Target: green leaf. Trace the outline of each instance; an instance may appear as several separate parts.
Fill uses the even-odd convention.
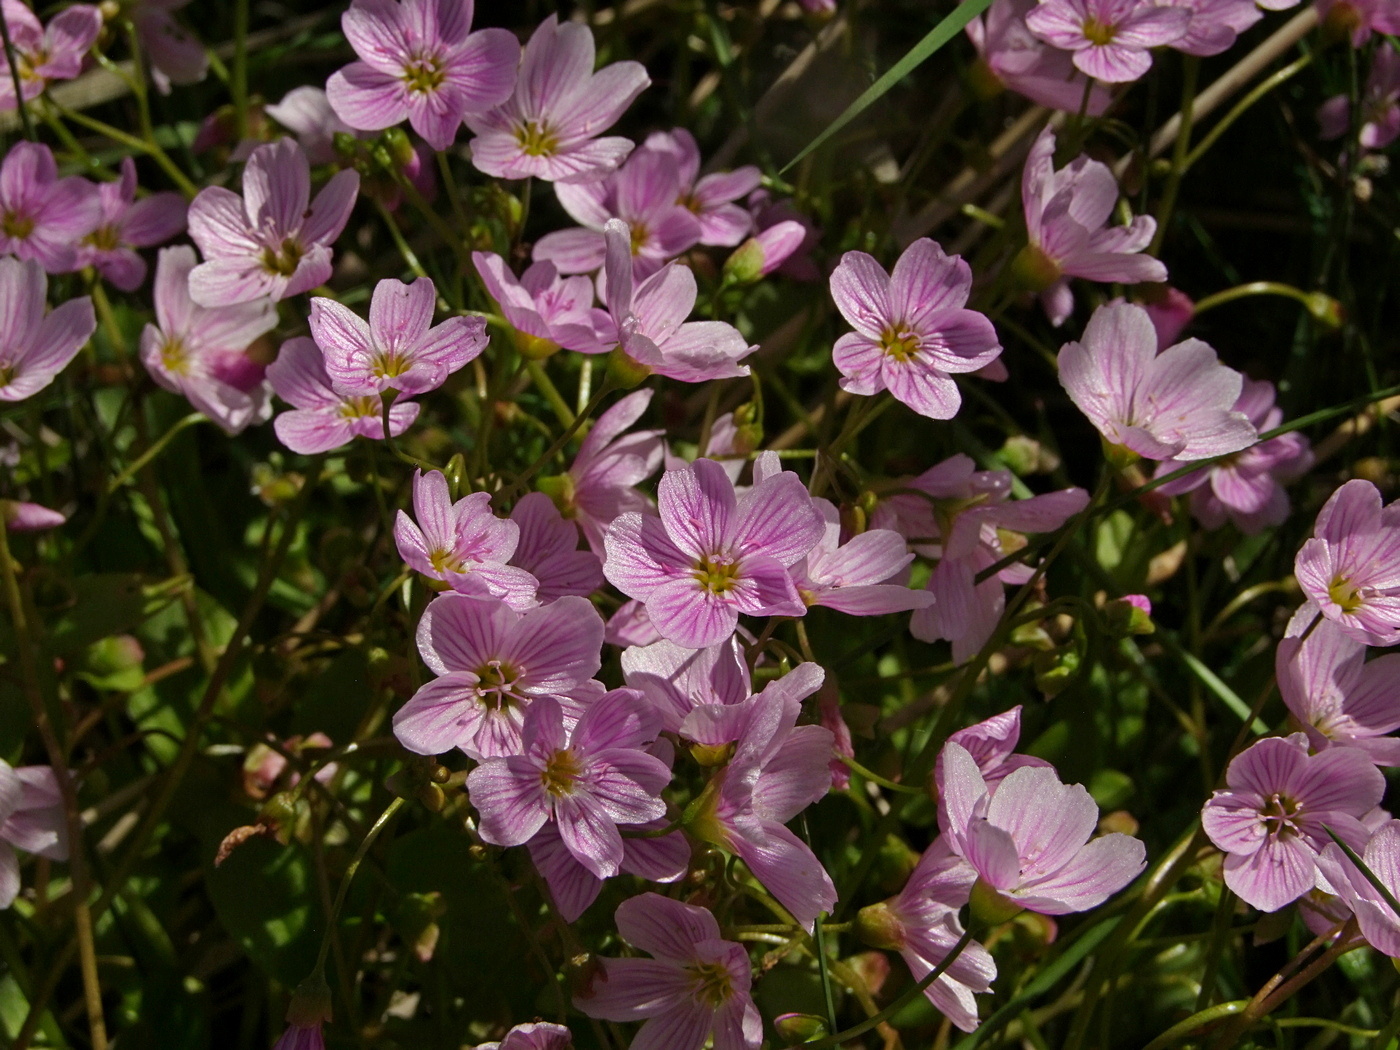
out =
[[[824,144],[947,43],[971,21],[989,7],[991,0],[964,0],[913,47],[906,55],[856,99],[841,115],[784,166],[780,173],[785,173],[806,156]]]

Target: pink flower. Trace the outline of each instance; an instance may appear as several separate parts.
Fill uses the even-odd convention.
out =
[[[751,283],[783,267],[808,241],[810,229],[799,221],[788,220],[769,226],[743,242],[725,262],[723,272],[725,280],[741,283]]]
[[[1060,381],[1078,408],[1088,417],[1110,445],[1122,447],[1148,459],[1188,462],[1240,451],[1255,443],[1258,435],[1248,416],[1234,408],[1243,389],[1243,376],[1220,363],[1213,348],[1198,339],[1187,339],[1158,354],[1155,328],[1145,311],[1138,305],[1116,302],[1098,308],[1084,330],[1083,341],[1066,343],[1059,352]]]
[[[1108,83],[1131,82],[1143,76],[1151,66],[1150,48],[1172,44],[1183,36],[1190,22],[1190,15],[1180,8],[1155,6],[1150,0],[1041,0],[1038,6],[1026,15],[1026,22],[1031,31],[1051,45],[1072,52],[1073,65],[1089,76]]]
[[[1309,442],[1301,433],[1287,433],[1260,442],[1208,467],[1162,485],[1159,490],[1164,496],[1190,492],[1191,513],[1208,529],[1220,528],[1228,519],[1247,535],[1257,534],[1267,527],[1282,524],[1290,514],[1290,504],[1282,484],[1297,479],[1311,467],[1313,458]],[[1272,429],[1282,423],[1283,412],[1274,405],[1275,391],[1272,383],[1245,378],[1233,410],[1243,414],[1260,433]],[[1158,465],[1158,477],[1179,469],[1182,463],[1170,460]]]
[[[856,394],[871,395],[886,389],[898,400],[931,419],[951,419],[962,402],[951,373],[973,372],[991,363],[1002,353],[994,327],[984,315],[964,308],[972,286],[971,270],[959,256],[948,257],[936,243],[923,237],[906,248],[890,275],[866,252],[848,251],[830,278],[830,291],[840,313],[856,330],[837,339],[831,359],[843,375],[841,388]]]
[[[96,189],[101,208],[100,224],[79,244],[77,266],[93,266],[114,286],[123,291],[132,292],[144,281],[147,266],[143,258],[133,249],[153,246],[168,240],[184,230],[186,221],[186,204],[179,193],[168,191],[154,193],[136,202],[136,170],[131,157],[123,157],[121,165],[121,176],[118,181],[99,184]]]
[[[1077,112],[1085,99],[1085,76],[1075,68],[1069,53],[1047,44],[1034,35],[1025,23],[1025,16],[1036,7],[1036,0],[994,0],[987,12],[968,23],[966,31],[986,68],[998,83],[1042,106],[1066,112]],[[1087,113],[1096,116],[1103,114],[1113,97],[1103,85],[1095,83],[1090,90]]]
[[[421,276],[408,285],[393,278],[379,281],[372,296],[368,324],[333,298],[313,297],[310,304],[310,326],[313,339],[324,354],[326,371],[337,391],[351,395],[377,395],[393,390],[410,397],[436,389],[451,375],[479,356],[488,341],[485,318],[474,316],[452,316],[435,326],[431,325],[436,299],[433,281]]]
[[[755,166],[749,165],[730,171],[700,175],[701,155],[693,134],[682,128],[675,128],[668,132],[654,132],[644,141],[644,148],[670,154],[676,161],[681,191],[677,202],[695,214],[700,224],[700,244],[726,246],[737,246],[753,228],[753,218],[745,208],[734,203],[759,187],[762,172]]]
[[[0,759],[0,908],[8,908],[17,896],[20,886],[18,851],[62,861],[68,859],[69,847],[60,789],[54,770],[45,766],[12,767]]]
[[[993,790],[1009,774],[1019,768],[1030,766],[1051,768],[1051,764],[1043,759],[1014,752],[1021,732],[1021,706],[1017,705],[1009,710],[951,734],[947,741],[957,744],[968,753],[976,764],[989,790]],[[940,751],[935,768],[935,782],[941,782],[945,754]],[[940,796],[940,808],[945,805]]]
[[[535,596],[537,581],[529,572],[509,564],[519,541],[519,528],[514,522],[501,520],[492,513],[490,492],[476,492],[452,502],[445,477],[440,471],[415,472],[413,498],[416,523],[402,510],[398,511],[393,534],[401,557],[410,567],[429,578],[441,580],[460,593],[496,598],[521,611],[538,605]]]
[[[1091,839],[1099,819],[1098,808],[1083,785],[1064,785],[1052,767],[1026,765],[1011,771],[994,786],[988,785],[974,757],[957,742],[947,742],[941,755],[938,780],[940,819],[951,848],[976,870],[979,885],[998,907],[1014,913],[1024,909],[1047,915],[1060,915],[1093,909],[1131,882],[1144,868],[1145,847],[1139,840],[1118,832]]]
[[[246,302],[268,295],[275,301],[299,294],[326,282],[332,271],[331,244],[344,228],[358,193],[359,175],[351,170],[340,171],[311,201],[309,164],[305,155],[293,140],[285,138],[254,149],[243,172],[243,198],[220,186],[205,187],[194,199],[188,213],[189,232],[206,260],[190,276],[190,293],[198,304],[214,306]]]
[[[81,71],[87,53],[101,32],[103,21],[101,11],[93,5],[76,4],[59,11],[44,28],[30,9],[18,0],[3,0],[3,13],[16,56],[22,95],[25,102],[38,97],[52,81],[75,79]],[[7,56],[0,52],[0,111],[17,109],[14,90],[14,79]]]
[[[1319,614],[1315,604],[1307,601],[1291,618],[1285,636],[1276,649],[1276,670],[1280,694],[1317,751],[1332,746],[1350,746],[1366,752],[1377,765],[1400,765],[1400,739],[1386,735],[1400,727],[1400,653],[1366,661],[1366,647],[1326,618],[1312,626]]]
[[[188,85],[202,81],[207,74],[209,61],[208,53],[200,41],[185,29],[171,13],[188,5],[191,0],[135,0],[128,8],[142,48],[152,67],[152,78],[161,94],[169,94],[172,84]]]
[[[599,350],[618,346],[632,369],[647,374],[655,374],[686,383],[747,376],[750,369],[737,362],[755,350],[731,324],[715,321],[686,321],[694,307],[698,289],[692,271],[678,264],[669,264],[641,282],[633,291],[633,268],[627,264],[631,239],[626,223],[609,219],[606,233],[609,264],[606,283],[607,315],[595,320]]]
[[[78,267],[78,243],[96,228],[103,215],[96,187],[81,176],[58,177],[54,156],[46,145],[20,141],[9,149],[0,165],[0,253],[16,255],[21,260],[36,260],[51,274],[70,272]]]
[[[1159,285],[1160,293],[1153,297],[1146,299],[1141,303],[1151,319],[1157,334],[1159,351],[1175,343],[1177,338],[1194,317],[1196,304],[1184,293],[1172,286]]]
[[[42,531],[63,525],[67,520],[65,514],[34,503],[4,499],[0,499],[0,525],[10,532],[25,532]]]
[[[0,257],[0,402],[26,399],[48,386],[76,355],[96,329],[96,319],[91,299],[87,297],[71,299],[46,314],[47,277],[38,262]]]
[[[1138,215],[1126,226],[1106,226],[1119,195],[1117,182],[1108,166],[1082,155],[1058,172],[1054,167],[1055,135],[1048,126],[1032,146],[1023,171],[1022,196],[1029,243],[1014,263],[1025,283],[1041,292],[1042,302],[1053,325],[1061,325],[1074,309],[1068,278],[1072,276],[1099,282],[1161,282],[1167,279],[1167,269],[1161,262],[1142,253],[1150,243],[1157,227],[1153,217]]]
[[[553,13],[538,26],[525,46],[513,94],[499,106],[484,112],[468,112],[465,122],[476,135],[470,143],[473,164],[483,173],[499,178],[516,179],[536,176],[557,183],[594,182],[613,172],[632,150],[634,144],[624,137],[596,137],[612,125],[650,82],[643,65],[632,61],[616,62],[594,72],[595,46],[590,27],[573,21],[560,22]]]
[[[614,915],[618,931],[629,944],[654,958],[599,959],[602,970],[574,999],[574,1006],[588,1016],[611,1021],[646,1021],[630,1045],[636,1050],[698,1050],[712,1038],[714,1050],[759,1050],[763,1035],[762,1019],[750,995],[752,976],[747,952],[741,944],[721,939],[719,925],[710,911],[665,898],[655,893],[645,893],[621,903]]]
[[[810,931],[821,912],[830,911],[838,898],[832,881],[811,848],[785,826],[801,812],[825,796],[832,784],[830,764],[834,756],[834,737],[830,730],[818,725],[795,726],[804,699],[819,690],[825,674],[817,664],[802,663],[749,700],[737,705],[700,704],[683,721],[679,735],[722,757],[732,748],[731,760],[714,774],[700,799],[687,812],[687,827],[694,835],[740,857],[752,873],[799,924]]]
[[[1366,876],[1335,842],[1328,842],[1317,859],[1318,870],[1353,913],[1368,944],[1391,958],[1400,958],[1400,916]],[[1372,834],[1361,855],[1362,861],[1390,892],[1393,898],[1400,893],[1400,821],[1390,819]]]
[[[671,153],[644,147],[633,152],[618,171],[598,182],[556,185],[559,202],[580,227],[546,233],[534,246],[533,259],[553,262],[561,274],[591,273],[602,267],[609,252],[604,234],[611,220],[621,220],[628,229],[625,259],[630,259],[636,281],[655,273],[666,262],[699,243],[702,231],[700,220],[681,202],[682,186],[679,164]]]
[[[509,562],[533,576],[538,583],[536,596],[542,604],[567,595],[588,596],[604,585],[600,558],[590,550],[579,550],[579,530],[576,524],[564,518],[549,497],[540,491],[523,496],[511,511],[510,520],[519,527],[519,542]]]
[[[748,666],[738,636],[732,636],[721,643],[702,649],[688,649],[666,640],[628,647],[622,654],[621,663],[626,683],[645,694],[659,714],[663,731],[679,734],[690,712],[703,705],[735,705],[743,703],[753,696]]]
[[[476,760],[524,753],[521,732],[526,710],[536,698],[551,697],[564,703],[567,725],[578,719],[578,705],[569,694],[591,690],[588,684],[601,665],[603,620],[585,598],[567,597],[521,614],[498,600],[448,593],[437,597],[424,612],[417,629],[418,647],[425,663],[438,677],[422,686],[393,717],[394,733],[405,747],[418,754],[437,755],[457,747]]]
[[[1205,57],[1219,54],[1234,46],[1239,34],[1259,21],[1263,16],[1254,0],[1156,0],[1160,6],[1173,7],[1186,11],[1190,17],[1185,31],[1181,37],[1170,44],[1172,48],[1187,54]]]
[[[1349,35],[1352,46],[1358,49],[1368,42],[1374,32],[1392,35],[1400,33],[1400,12],[1392,0],[1318,0],[1317,5],[1319,15],[1325,27]]]
[[[1400,136],[1400,51],[1387,41],[1380,44],[1375,50],[1369,75],[1360,102],[1360,124],[1359,144],[1363,149],[1382,150]],[[1321,137],[1328,139],[1341,138],[1348,130],[1351,118],[1349,99],[1344,93],[1328,99],[1317,111]]]
[[[532,862],[547,884],[555,905],[566,922],[572,922],[578,919],[598,897],[604,882],[570,852],[564,843],[554,822],[544,824],[526,845]],[[656,883],[675,882],[688,872],[692,846],[681,831],[673,831],[656,837],[624,837],[619,871]],[[637,831],[660,831],[668,825],[664,817],[636,826]]]
[[[1304,542],[1295,559],[1295,575],[1306,596],[1317,604],[1323,616],[1337,624],[1345,634],[1365,644],[1387,646],[1400,643],[1400,501],[1383,506],[1379,491],[1368,481],[1353,479],[1336,490],[1319,513],[1312,538]]]
[[[566,728],[563,711],[555,700],[544,696],[531,703],[523,718],[521,754],[486,758],[468,777],[467,790],[480,815],[479,830],[484,841],[501,846],[523,845],[552,820],[567,851],[596,877],[603,879],[617,875],[625,847],[618,825],[641,825],[665,816],[666,806],[659,796],[672,777],[668,764],[645,752],[654,743],[661,727],[659,717],[641,693],[625,688],[611,691],[590,704],[572,728]]]
[[[577,522],[592,550],[601,556],[604,551],[604,538],[610,524],[624,512],[650,512],[653,503],[635,488],[659,469],[663,458],[662,430],[649,429],[627,432],[647,410],[653,395],[652,390],[639,390],[621,399],[599,416],[582,443],[567,473],[541,483],[550,493],[564,514]]]
[[[300,86],[287,93],[278,103],[265,105],[264,112],[293,135],[312,166],[334,163],[338,157],[334,143],[335,135],[342,133],[354,134],[354,130],[336,115],[324,90],[313,86]]]
[[[701,648],[721,642],[736,630],[739,614],[800,616],[805,607],[786,570],[808,553],[821,538],[825,525],[800,480],[791,472],[777,470],[737,497],[732,482],[718,464],[702,458],[684,470],[667,471],[658,488],[659,518],[628,511],[613,521],[606,538],[605,577],[627,595],[642,600],[653,623],[664,637],[689,648]]]
[[[904,571],[913,560],[902,535],[891,530],[871,529],[851,537],[842,544],[839,510],[826,499],[813,499],[814,504],[825,520],[824,535],[803,560],[792,568],[792,577],[806,606],[822,605],[853,615],[879,615],[921,608],[933,602],[933,596],[925,591],[912,590],[902,582],[888,582],[908,575]]]
[[[789,222],[796,222],[804,231],[803,239],[789,256],[777,263],[777,272],[794,280],[813,282],[823,279],[823,272],[813,260],[810,253],[820,240],[820,231],[808,216],[794,208],[790,200],[773,198],[769,191],[761,187],[749,195],[746,204],[754,220],[754,227],[760,234]]]
[[[968,902],[978,874],[948,847],[947,838],[940,836],[927,848],[900,894],[886,901],[861,910],[856,925],[863,939],[875,946],[898,951],[916,981],[923,979],[947,957],[966,931],[959,920],[959,912]],[[948,969],[923,992],[931,1004],[963,1032],[975,1031],[979,1023],[975,994],[988,993],[998,972],[993,958],[980,943],[970,940]]]
[[[1316,856],[1331,841],[1325,829],[1329,827],[1357,850],[1369,837],[1360,819],[1379,804],[1385,789],[1385,778],[1362,750],[1337,746],[1309,756],[1306,736],[1298,732],[1288,737],[1262,739],[1237,756],[1227,769],[1225,789],[1214,792],[1201,811],[1202,826],[1213,843],[1225,853],[1224,878],[1227,886],[1249,904],[1265,912],[1277,911],[1317,885]]]
[[[499,1042],[482,1043],[476,1046],[475,1050],[572,1050],[573,1044],[570,1031],[566,1027],[546,1022],[534,1022],[514,1026]]]
[[[514,35],[503,29],[485,29],[471,34],[474,0],[356,0],[341,18],[342,29],[360,60],[331,75],[326,94],[339,117],[352,127],[368,131],[381,131],[407,120],[434,150],[443,151],[452,143],[466,114],[483,112],[505,101],[511,95],[521,51]]]
[[[516,333],[517,348],[526,357],[540,360],[562,347],[588,353],[601,352],[593,326],[591,311],[594,299],[593,282],[586,276],[561,277],[553,264],[547,261],[534,263],[517,279],[501,257],[493,253],[472,252],[473,263],[486,289]]]
[[[189,276],[196,266],[195,250],[183,245],[163,249],[158,256],[154,290],[156,324],[146,324],[140,338],[140,358],[157,385],[183,396],[229,434],[237,434],[251,424],[264,422],[271,413],[264,367],[249,356],[250,345],[277,325],[277,311],[267,299],[216,307],[199,306],[189,295]]]
[[[324,1050],[325,1045],[321,1021],[310,1025],[302,1025],[290,1023],[274,1046],[272,1050]]]
[[[384,435],[383,404],[379,397],[340,394],[333,389],[321,352],[310,337],[298,337],[283,343],[278,357],[266,370],[267,378],[278,396],[293,406],[295,410],[281,413],[273,422],[278,439],[290,450],[304,454],[317,454],[339,448],[358,436],[381,441]],[[405,432],[417,417],[420,407],[416,402],[399,400],[389,410],[389,434],[396,437]]]

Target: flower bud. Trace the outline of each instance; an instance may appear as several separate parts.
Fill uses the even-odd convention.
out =
[[[1339,301],[1321,292],[1312,292],[1307,295],[1307,307],[1310,314],[1315,320],[1329,328],[1336,329],[1341,327],[1346,320],[1345,309]]]
[[[979,877],[972,889],[970,900],[970,913],[973,920],[986,926],[996,926],[1011,920],[1025,910],[1020,904],[1006,897]]]
[[[1151,602],[1143,595],[1135,594],[1112,600],[1104,606],[1104,617],[1107,630],[1116,637],[1126,637],[1132,635],[1146,635],[1155,632],[1155,626],[1151,619]]]
[[[300,1027],[312,1027],[332,1021],[332,1000],[331,991],[323,973],[319,970],[300,983],[293,993],[285,1018],[288,1023]]]
[[[892,893],[897,892],[903,887],[919,862],[920,854],[909,847],[905,842],[891,834],[878,850],[874,873],[878,884],[882,889]]]
[[[1080,663],[1080,655],[1076,650],[1067,648],[1058,651],[1038,653],[1034,661],[1035,679],[1037,685],[1048,698],[1052,698],[1060,693],[1067,686],[1077,673]]]
[[[773,1023],[775,1031],[786,1045],[793,1046],[817,1040],[826,1036],[829,1030],[825,1020],[815,1015],[798,1013],[787,1013],[775,1017]]]
[[[999,453],[1001,461],[1018,476],[1024,476],[1051,471],[1058,465],[1058,457],[1039,442],[1027,435],[1013,435],[1006,440]]]
[[[1024,290],[1036,292],[1043,291],[1058,280],[1061,275],[1060,267],[1037,246],[1033,244],[1028,244],[1020,250],[1011,263],[1011,275],[1017,286]]]
[[[907,941],[903,924],[890,908],[887,901],[863,907],[857,914],[854,926],[854,933],[866,944],[875,948],[894,950],[901,950]]]
[[[806,236],[806,231],[802,224],[790,219],[772,225],[741,244],[724,263],[723,276],[727,284],[752,284],[780,266],[800,248]]]

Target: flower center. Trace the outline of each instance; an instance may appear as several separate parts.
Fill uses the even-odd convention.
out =
[[[1102,22],[1093,17],[1089,17],[1083,23],[1082,30],[1084,37],[1092,44],[1098,46],[1104,46],[1113,41],[1118,29],[1112,24]]]
[[[1354,613],[1363,603],[1363,597],[1360,589],[1348,578],[1338,575],[1333,580],[1329,586],[1328,593],[1329,598],[1345,613]]]
[[[645,225],[641,223],[637,223],[631,226],[631,254],[635,256],[639,255],[649,238],[649,233]]]
[[[738,584],[739,564],[721,556],[701,558],[694,563],[692,576],[704,589],[715,595],[726,594]]]
[[[441,573],[462,573],[465,567],[464,560],[453,551],[442,548],[436,548],[429,555],[430,564],[435,571]]]
[[[366,395],[345,398],[339,407],[339,413],[342,418],[351,419],[367,417],[375,417],[380,415],[381,402],[376,398]]]
[[[558,149],[558,139],[546,124],[529,120],[516,129],[515,136],[522,151],[529,157],[552,156]]]
[[[16,377],[18,370],[15,364],[0,364],[0,390],[10,385]]]
[[[727,968],[716,962],[697,962],[684,967],[693,982],[692,991],[697,1002],[713,1009],[724,1005],[733,993],[732,977]]]
[[[900,363],[906,363],[912,358],[919,348],[918,337],[913,333],[900,328],[886,328],[881,335],[880,344],[883,351]]]
[[[490,710],[498,710],[509,706],[516,699],[511,691],[520,674],[515,668],[494,659],[476,669],[478,679],[477,690],[480,701]]]
[[[445,73],[442,61],[436,55],[423,55],[410,60],[405,66],[401,78],[411,94],[427,94],[439,88],[445,80]]]
[[[1260,811],[1260,815],[1265,825],[1267,834],[1277,836],[1295,835],[1299,832],[1294,820],[1302,806],[1295,800],[1284,796],[1276,792],[1269,797]]]
[[[117,249],[120,244],[119,232],[114,225],[104,225],[95,230],[85,238],[85,243],[101,251],[112,251]]]
[[[576,756],[568,749],[559,749],[551,756],[540,773],[541,783],[549,794],[558,797],[573,793],[575,783],[582,773],[582,767]]]
[[[33,217],[24,213],[7,210],[0,219],[0,228],[6,236],[18,240],[22,240],[30,236],[35,227],[35,221]]]
[[[48,53],[42,49],[31,52],[20,51],[17,47],[18,69],[20,78],[25,81],[34,81],[44,79],[37,73],[36,69],[48,63],[49,57]]]
[[[279,247],[275,249],[271,247],[264,248],[261,259],[263,267],[267,272],[288,278],[293,275],[305,253],[303,246],[296,239],[288,237],[284,239]]]
[[[178,337],[168,337],[159,350],[162,366],[169,372],[176,375],[187,376],[190,372],[190,355],[183,343]]]
[[[411,359],[401,355],[394,350],[390,349],[376,354],[371,365],[372,374],[378,378],[384,379],[395,378],[409,371],[413,363]]]

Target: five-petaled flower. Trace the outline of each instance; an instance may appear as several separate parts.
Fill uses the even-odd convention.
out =
[[[1295,558],[1295,575],[1306,596],[1316,603],[1323,616],[1337,624],[1348,635],[1365,644],[1384,646],[1400,644],[1400,500],[1383,506],[1380,493],[1372,482],[1354,478],[1336,490],[1319,512],[1312,537],[1303,544]]]

